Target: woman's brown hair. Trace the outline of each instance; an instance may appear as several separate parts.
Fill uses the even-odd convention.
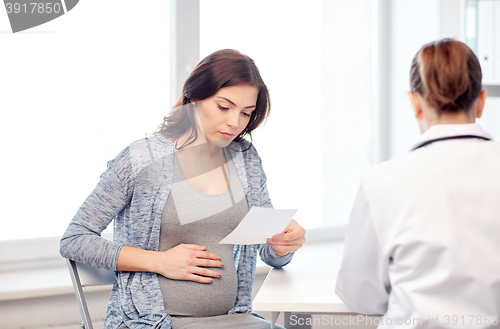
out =
[[[410,85],[411,91],[420,93],[429,105],[440,113],[442,111],[452,112],[465,111],[469,110],[474,102],[478,97],[482,88],[481,84],[482,74],[480,65],[478,60],[470,48],[463,43],[452,39],[443,39],[424,45],[416,54],[412,61],[410,76]]]
[[[159,132],[175,140],[190,130],[190,135],[187,141],[181,146],[176,145],[177,150],[194,142],[198,137],[194,115],[194,106],[191,102],[205,99],[214,95],[221,88],[239,85],[248,85],[257,87],[259,91],[255,109],[252,113],[249,122],[245,128],[233,141],[238,142],[248,136],[252,139],[251,133],[266,120],[270,112],[270,98],[268,90],[261,76],[257,67],[252,59],[236,50],[224,49],[213,53],[201,60],[184,83],[181,97],[172,110],[163,120]]]

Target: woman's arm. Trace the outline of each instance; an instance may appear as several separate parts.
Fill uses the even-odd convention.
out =
[[[116,263],[122,244],[102,238],[101,233],[124,207],[126,203],[126,199],[122,183],[116,172],[112,166],[113,161],[109,162],[107,170],[102,174],[99,182],[96,187],[88,197],[78,211],[72,220],[62,238],[60,244],[60,252],[62,256],[90,266],[112,270],[116,270]]]
[[[201,283],[210,283],[214,280],[211,277],[217,278],[221,276],[220,272],[209,270],[203,267],[223,267],[224,264],[218,255],[205,251],[206,247],[193,244],[182,244],[163,252],[150,251],[127,246],[123,246],[118,257],[117,270],[124,271],[144,271],[157,273],[171,279],[195,281]]]

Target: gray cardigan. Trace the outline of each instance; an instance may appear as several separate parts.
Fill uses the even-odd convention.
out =
[[[108,162],[107,170],[102,174],[99,183],[80,208],[61,239],[60,250],[62,256],[94,267],[116,270],[118,255],[122,246],[126,245],[143,249],[158,251],[161,216],[173,183],[173,155],[174,149],[172,141],[159,133],[134,142],[127,147],[113,160]],[[166,329],[172,328],[170,316],[165,313],[163,301],[156,272],[133,272],[115,271],[116,280],[111,293],[104,327],[115,329],[123,322],[131,329],[153,328]],[[233,253],[238,277],[238,287],[236,303],[229,313],[253,313],[251,309],[251,295],[255,272],[257,251],[266,264],[276,267],[282,267],[291,261],[293,254],[282,257],[277,255],[272,247],[266,244],[260,245],[235,245]],[[272,207],[266,185],[266,179],[258,153],[253,146],[247,151],[241,152],[249,146],[248,140],[228,146],[246,195],[248,206]],[[105,240],[100,235],[114,218],[114,241]]]

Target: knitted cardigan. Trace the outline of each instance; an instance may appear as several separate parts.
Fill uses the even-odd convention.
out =
[[[174,148],[172,140],[160,134],[154,134],[130,144],[113,160],[108,162],[107,170],[101,175],[99,183],[80,208],[61,239],[60,250],[62,256],[94,267],[115,270],[116,279],[111,293],[104,328],[115,329],[123,322],[130,329],[172,329],[170,316],[165,313],[163,298],[156,273],[117,271],[117,260],[121,247],[125,245],[158,252],[161,219],[163,210],[172,186],[174,167],[173,156]],[[270,245],[261,245],[234,245],[233,255],[238,279],[238,287],[236,303],[229,313],[254,313],[251,308],[251,294],[255,274],[257,251],[264,262],[273,267],[282,267],[291,261],[293,253],[282,257],[276,254]],[[254,206],[265,207],[273,207],[266,186],[266,177],[262,168],[260,157],[253,145],[249,150],[242,152],[250,146],[248,140],[237,143],[233,142],[228,147],[245,193],[249,208]],[[102,238],[101,233],[114,218],[113,242]]]

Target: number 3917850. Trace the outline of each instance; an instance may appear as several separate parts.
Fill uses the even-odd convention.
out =
[[[60,13],[62,9],[60,3],[22,3],[24,4],[16,3],[6,3],[5,5],[8,14],[14,13],[17,14],[21,13],[22,14],[43,14]]]
[[[479,315],[472,315],[464,316],[466,315],[459,316],[455,315],[451,316],[446,314],[444,317],[444,324],[449,325],[449,324],[456,325],[467,325],[471,326],[478,325],[486,325],[491,324],[496,325],[500,322],[497,315],[490,316],[484,315],[485,316]]]

